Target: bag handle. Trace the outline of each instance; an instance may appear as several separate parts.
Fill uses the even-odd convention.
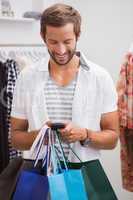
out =
[[[61,142],[58,130],[57,128],[56,133],[57,139],[61,152],[63,160],[64,166],[65,166],[65,170],[68,170],[67,162],[63,148]],[[59,161],[60,161],[60,160],[59,159]]]
[[[80,163],[84,163],[82,161],[72,148],[68,142],[68,146],[71,151],[80,162]],[[57,135],[60,145],[60,146],[62,150],[64,155],[65,155],[62,145],[61,140],[59,134],[60,136],[60,133],[58,129],[56,131]],[[70,160],[68,160],[66,161],[65,159],[66,162]]]
[[[53,167],[53,170],[54,174],[57,174],[59,170],[58,169],[58,160],[56,155],[56,151],[54,146],[53,137],[52,131],[50,128],[49,135],[49,143],[51,151],[51,159]]]
[[[39,156],[41,152],[42,146],[44,145],[44,141],[45,137],[49,134],[48,133],[49,128],[47,128],[44,133],[43,133],[44,129],[41,129],[41,130],[43,134],[42,136],[38,143],[37,151],[34,164],[34,166],[35,168],[37,164],[39,159]],[[44,163],[46,159],[47,161],[48,148],[48,144],[46,148],[46,153],[43,160],[44,160]]]
[[[62,165],[61,167],[61,162],[58,154],[57,149],[55,145],[53,145],[55,149],[55,153],[58,164],[58,173],[61,172],[63,172]]]
[[[52,165],[54,175],[55,174],[57,174],[63,170],[61,166],[60,160],[58,155],[56,147],[54,143],[54,134],[53,136],[52,131],[53,130],[49,129],[48,140],[48,144],[50,152],[49,162],[46,167],[47,167],[46,172],[47,170],[47,175],[49,175],[48,172],[48,168],[50,168],[51,163]]]

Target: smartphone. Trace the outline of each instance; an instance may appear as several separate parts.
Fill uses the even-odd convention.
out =
[[[53,130],[62,129],[60,128],[65,128],[65,124],[64,124],[60,122],[55,122],[57,123],[52,123],[51,125],[51,129]]]

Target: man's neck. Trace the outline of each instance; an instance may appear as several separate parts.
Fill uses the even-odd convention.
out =
[[[75,54],[71,61],[67,64],[63,66],[61,66],[57,64],[51,60],[50,61],[50,66],[49,70],[51,78],[59,85],[61,85],[61,86],[69,84],[69,81],[70,83],[72,79],[73,80],[79,69],[79,56],[78,58]]]

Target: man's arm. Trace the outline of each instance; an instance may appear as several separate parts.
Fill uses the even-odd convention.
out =
[[[24,119],[20,119],[12,117],[11,120],[11,136],[12,146],[17,149],[22,150],[29,150],[35,139],[39,131],[39,130],[28,132],[28,121]]]
[[[118,112],[111,112],[109,113],[103,114],[101,118],[101,131],[96,132],[91,130],[88,130],[88,137],[90,140],[90,142],[92,145],[93,146],[100,149],[111,149],[115,148],[116,145],[118,140],[119,134],[119,125]]]
[[[101,118],[101,131],[95,131],[88,129],[76,127],[71,123],[66,124],[66,128],[61,130],[61,135],[63,140],[70,143],[78,141],[83,141],[87,139],[89,139],[92,146],[99,149],[113,149],[116,145],[118,140],[119,134],[119,126],[118,113],[116,112],[108,112],[110,113],[103,114]]]

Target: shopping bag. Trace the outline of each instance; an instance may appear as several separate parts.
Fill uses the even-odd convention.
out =
[[[88,161],[82,168],[82,171],[84,178],[86,186],[87,191],[88,189],[89,196],[91,200],[118,200],[111,184],[101,164],[99,160]],[[92,196],[89,189],[90,188],[92,188],[94,192],[93,192]],[[86,176],[86,180],[85,178]]]
[[[72,163],[66,162],[65,164],[70,169],[80,169],[82,172],[83,177],[88,199],[93,200],[118,200],[118,199],[115,193],[103,168],[99,160],[94,160],[86,162],[82,162],[80,158],[78,156],[73,150],[69,144],[69,148],[72,152],[78,159],[81,162],[79,163]],[[59,132],[57,130],[57,137],[59,140],[60,146],[63,151],[61,141],[59,136]],[[62,161],[61,165],[64,165],[64,161],[63,163]],[[63,167],[65,170],[65,166]]]
[[[58,152],[55,147],[54,144],[51,143],[51,158],[53,166],[53,168],[59,168],[59,170],[53,170],[54,174],[49,176],[48,177],[50,192],[50,196],[51,200],[87,200],[87,194],[85,188],[84,180],[83,179],[82,172],[79,168],[79,170],[69,170],[66,163],[66,160],[63,148],[62,147],[60,139],[59,139],[57,135],[57,140],[59,144],[61,153],[63,158],[63,162],[65,167],[64,170],[61,167],[60,158],[59,160]],[[50,136],[49,138],[51,138]],[[56,162],[57,160],[57,164]]]
[[[40,136],[40,138],[36,141],[38,142],[33,143],[32,150],[32,154],[35,154],[36,156],[34,161],[32,162],[34,163],[32,168],[29,169],[31,170],[25,170],[24,167],[20,174],[17,184],[15,194],[14,192],[13,200],[46,200],[48,199],[48,195],[49,187],[47,173],[46,174],[47,168],[46,170],[47,165],[48,151],[49,147],[47,145],[46,150],[44,157],[42,160],[39,160],[40,155],[42,152],[41,153],[42,147],[43,144],[44,146],[44,141],[47,130],[47,128],[42,128],[39,134]],[[39,161],[41,162],[41,166],[38,167]],[[44,162],[45,160],[45,164]]]
[[[49,179],[50,194],[51,200],[86,200],[88,199],[86,194],[84,182],[82,175],[82,174],[81,170],[65,170],[64,172],[56,175],[53,175],[49,176],[48,181]]]
[[[21,174],[18,181],[17,186],[15,193],[13,197],[13,200],[47,200],[48,198],[48,190],[49,192],[48,180],[47,176],[44,176],[39,174],[34,171],[27,171],[23,170],[21,173]]]
[[[0,175],[0,200],[11,200],[13,193],[14,193],[17,181],[17,179],[19,175],[23,162],[23,159],[21,157],[17,157],[10,161],[10,163],[8,165],[3,171]]]
[[[99,160],[93,160],[91,161],[79,163],[67,163],[69,169],[80,169],[82,172],[84,181],[87,194],[88,198],[91,200],[118,200],[118,199],[106,174]]]
[[[42,170],[42,163],[40,160],[35,168],[34,166],[34,161],[32,160],[26,160],[21,157],[17,157],[13,159],[3,171],[0,175],[0,200],[12,200],[14,194],[16,189],[16,186],[18,182],[20,175],[22,171],[22,170],[31,171],[35,171],[37,173],[44,174],[45,172],[46,171]],[[6,191],[5,189],[6,187]]]

